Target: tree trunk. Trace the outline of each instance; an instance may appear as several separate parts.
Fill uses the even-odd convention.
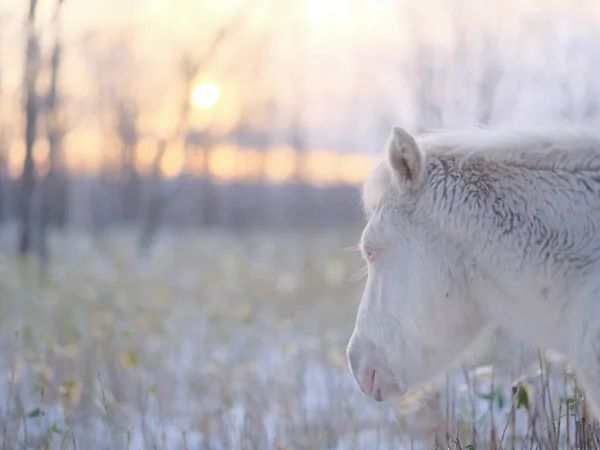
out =
[[[7,195],[8,181],[10,177],[7,170],[7,163],[8,147],[7,142],[5,118],[3,113],[3,109],[0,106],[0,222],[5,222],[8,218],[7,209]],[[4,50],[2,37],[0,34],[0,105],[2,105],[4,93],[3,88],[3,71],[5,62],[2,56]]]
[[[20,181],[19,216],[19,235],[18,250],[20,255],[25,255],[31,250],[33,229],[32,225],[33,213],[32,209],[33,203],[33,197],[36,185],[36,177],[33,156],[33,149],[36,137],[36,129],[38,112],[37,107],[36,85],[39,69],[39,49],[38,40],[35,28],[35,12],[38,0],[30,0],[28,19],[27,25],[28,29],[24,78],[25,94],[25,114],[26,118],[25,133],[25,153],[23,169]]]
[[[47,232],[50,225],[54,225],[63,228],[66,220],[67,179],[62,160],[62,140],[64,132],[64,125],[60,121],[60,117],[58,93],[58,80],[60,69],[62,47],[60,37],[60,28],[59,17],[62,0],[58,0],[56,12],[54,17],[55,37],[55,42],[52,54],[50,87],[47,97],[46,126],[47,138],[49,149],[49,168],[41,184],[38,238],[38,250],[45,261],[49,260],[49,252],[47,240]]]
[[[161,163],[166,150],[166,141],[162,140],[158,143],[157,152],[154,159],[151,177],[149,181],[145,200],[142,211],[142,217],[141,230],[138,242],[138,252],[142,254],[146,253],[150,247],[160,224],[161,213],[163,208],[163,198],[160,194],[159,190],[161,178]]]

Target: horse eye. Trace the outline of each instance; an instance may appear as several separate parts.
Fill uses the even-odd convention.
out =
[[[364,255],[366,259],[370,262],[374,261],[377,256],[380,250],[369,247],[365,247],[364,250]]]

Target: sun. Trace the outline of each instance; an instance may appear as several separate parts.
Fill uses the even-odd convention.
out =
[[[209,108],[213,106],[217,101],[219,97],[219,91],[218,87],[214,84],[209,82],[205,82],[197,86],[193,89],[192,96],[193,101],[196,106],[202,108]]]

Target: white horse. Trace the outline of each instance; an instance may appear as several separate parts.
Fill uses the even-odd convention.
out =
[[[388,143],[386,158],[377,165],[363,186],[363,202],[368,218],[359,246],[368,265],[368,277],[347,352],[350,368],[362,391],[377,401],[397,398],[448,370],[501,328],[521,339],[559,354],[569,361],[585,390],[593,414],[599,418],[600,392],[600,132],[567,126],[521,130],[476,129],[460,133],[440,132],[415,138],[396,126]]]

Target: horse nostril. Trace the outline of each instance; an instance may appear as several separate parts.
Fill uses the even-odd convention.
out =
[[[368,368],[365,372],[365,374],[363,378],[363,388],[366,395],[371,395],[372,392],[374,387],[375,374],[376,370],[372,368]]]
[[[378,402],[382,402],[394,395],[400,392],[400,388],[389,366],[378,357],[378,353],[376,348],[372,341],[362,338],[352,338],[347,350],[347,356],[351,371],[360,390],[364,394]]]
[[[375,392],[372,397],[378,402],[382,402],[383,401],[383,397],[381,389],[378,388]]]
[[[350,368],[362,392],[368,396],[372,395],[376,387],[376,373],[379,362],[376,353],[375,345],[370,341],[365,339],[355,339],[351,340],[347,353]]]

